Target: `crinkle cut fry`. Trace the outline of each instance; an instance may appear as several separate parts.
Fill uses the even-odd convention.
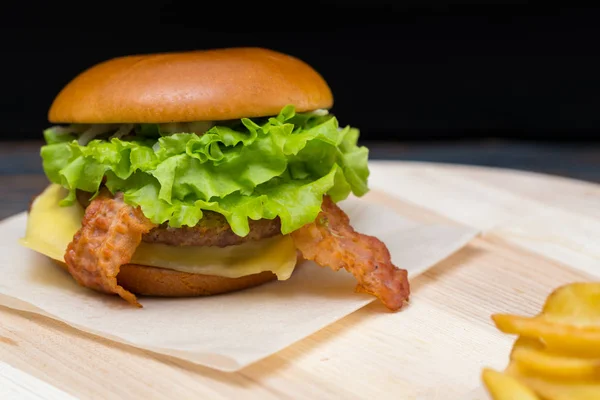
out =
[[[142,307],[135,295],[117,284],[117,277],[121,266],[128,263],[141,241],[142,235],[156,226],[144,216],[139,208],[135,208],[124,203],[122,194],[118,193],[114,197],[104,188],[101,193],[90,203],[85,212],[80,230],[75,234],[73,240],[68,246],[64,258],[70,273],[80,285],[105,293],[115,293],[133,305]]]
[[[310,260],[322,266],[328,266],[336,271],[343,268],[354,275],[358,282],[356,291],[370,294],[376,296],[389,309],[393,311],[401,309],[408,300],[410,293],[410,287],[406,270],[399,268],[392,264],[390,254],[385,244],[377,238],[359,233],[352,228],[348,216],[326,195],[322,205],[322,210],[315,221],[304,226],[291,234],[296,246],[304,258]]]

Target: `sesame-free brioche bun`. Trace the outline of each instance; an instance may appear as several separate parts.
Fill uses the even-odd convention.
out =
[[[261,285],[276,279],[276,275],[269,271],[235,278],[231,278],[211,275],[195,274],[166,269],[134,264],[126,264],[121,266],[117,279],[118,284],[127,290],[137,295],[165,297],[184,297],[207,296],[228,293]],[[66,270],[68,266],[63,262],[52,260]]]
[[[60,91],[50,108],[48,118],[51,123],[75,123],[88,124],[111,123],[158,123],[225,120],[276,115],[286,105],[293,104],[298,112],[332,108],[333,102],[332,92],[323,77],[309,65],[294,57],[274,51],[260,48],[231,48],[120,57],[97,64],[78,75]]]

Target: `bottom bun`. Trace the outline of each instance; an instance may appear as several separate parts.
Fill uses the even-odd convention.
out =
[[[154,267],[132,264],[124,264],[121,268],[117,278],[117,283],[127,290],[137,295],[169,297],[181,297],[208,296],[232,292],[257,286],[277,279],[276,275],[269,271],[237,278],[232,278],[209,275],[195,274]],[[53,260],[63,268],[67,269],[66,263]]]
[[[131,292],[139,295],[173,297],[207,296],[226,293],[254,287],[276,279],[276,275],[270,271],[266,271],[256,274],[233,278],[210,275],[194,274],[165,269],[134,264],[125,264],[121,268],[116,280],[122,287]]]

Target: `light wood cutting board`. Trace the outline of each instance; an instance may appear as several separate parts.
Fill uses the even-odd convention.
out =
[[[83,333],[53,320],[0,307],[0,387],[12,387],[40,398],[62,398],[60,393],[86,399],[127,398],[212,399],[247,398],[270,399],[300,398],[313,399],[487,399],[480,382],[481,369],[486,366],[503,369],[514,338],[499,333],[491,323],[490,315],[496,312],[535,313],[551,290],[564,283],[595,279],[600,273],[600,186],[582,182],[515,171],[417,163],[373,162],[369,200],[391,206],[405,216],[425,221],[461,223],[480,229],[483,233],[465,248],[414,280],[411,307],[399,314],[388,314],[376,302],[290,347],[237,373],[224,373],[152,354]]]

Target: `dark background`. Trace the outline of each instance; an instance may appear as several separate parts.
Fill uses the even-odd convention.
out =
[[[26,209],[32,197],[47,184],[39,154],[43,129],[50,125],[45,117],[54,97],[77,73],[105,59],[130,54],[238,46],[263,46],[291,54],[306,60],[327,79],[335,95],[334,111],[343,125],[350,124],[361,128],[361,142],[369,147],[370,159],[446,163],[516,169],[564,176],[600,183],[600,51],[600,8],[578,8],[573,1],[557,5],[519,1],[351,0],[249,2],[195,0],[191,1],[129,2],[13,2],[2,5],[0,29],[0,74],[1,80],[0,111],[0,219]]]
[[[0,109],[2,139],[40,139],[42,130],[47,126],[46,113],[55,95],[77,73],[101,60],[126,54],[236,46],[264,46],[300,57],[317,69],[329,83],[335,95],[334,111],[342,123],[360,127],[363,138],[382,141],[445,140],[496,138],[527,140],[595,140],[600,129],[600,53],[598,49],[600,8],[536,5],[526,2],[403,1],[401,5],[372,1],[277,3],[271,4],[247,3],[157,2],[134,6],[130,3],[84,2],[61,6],[53,3],[34,5],[23,2],[3,10],[3,84]]]

